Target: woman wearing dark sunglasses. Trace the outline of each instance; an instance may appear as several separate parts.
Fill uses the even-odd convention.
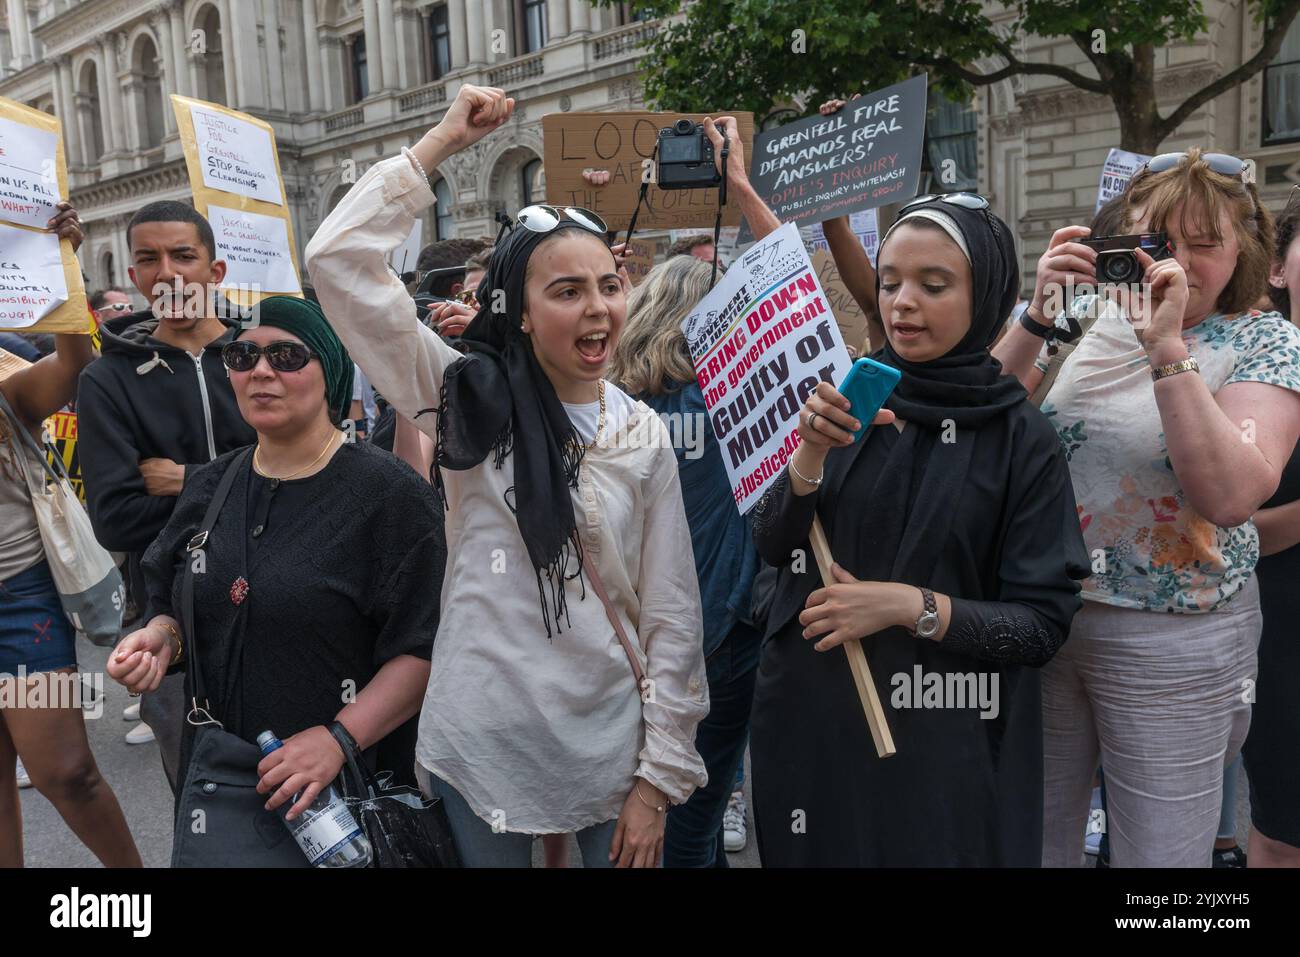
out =
[[[316,304],[292,297],[271,297],[259,304],[257,321],[221,350],[241,414],[258,435],[255,446],[223,455],[189,475],[170,520],[143,558],[149,605],[145,627],[123,639],[107,665],[109,674],[133,692],[150,691],[172,665],[184,669],[191,654],[200,655],[210,712],[228,731],[253,743],[261,731],[274,731],[285,745],[261,762],[259,790],[272,810],[300,795],[289,814],[296,817],[337,775],[345,757],[328,727],[337,720],[350,733],[373,767],[402,774],[411,767],[414,739],[391,734],[416,714],[427,678],[445,559],[442,515],[426,484],[390,454],[368,443],[350,443],[339,425],[351,399],[353,364]],[[199,555],[188,550],[224,473],[237,469],[233,486]],[[179,614],[185,566],[194,563],[195,634],[185,634]],[[192,728],[188,724],[181,762],[187,763]]]
[[[1104,766],[1111,866],[1209,867],[1215,847],[1224,767],[1238,754],[1250,723],[1262,619],[1257,576],[1260,538],[1252,517],[1274,493],[1300,433],[1300,332],[1278,314],[1252,308],[1266,289],[1275,228],[1241,159],[1194,150],[1157,156],[1135,176],[1125,194],[1124,233],[1164,231],[1173,243],[1173,256],[1158,261],[1138,250],[1142,276],[1136,288],[1119,287],[1112,296],[1121,308],[1105,310],[1064,363],[1042,406],[1066,447],[1093,570],[1070,642],[1044,671],[1045,817],[1044,864],[1079,867],[1093,772]],[[1037,288],[1025,317],[1001,342],[995,354],[1031,389],[1038,384],[1034,364],[1069,283],[1096,283],[1096,252],[1078,241],[1090,232],[1085,226],[1058,229],[1039,263]]]
[[[693,734],[708,706],[699,593],[671,438],[656,414],[603,378],[625,321],[625,290],[599,217],[583,209],[530,206],[495,247],[480,293],[482,306],[461,337],[462,355],[414,319],[410,296],[384,266],[384,251],[397,245],[434,199],[427,176],[442,162],[508,120],[515,103],[500,90],[466,85],[437,127],[403,155],[376,164],[341,201],[307,246],[307,265],[330,320],[382,395],[436,440],[434,479],[447,499],[449,562],[442,621],[420,724],[417,773],[444,799],[461,859],[470,866],[528,866],[533,834],[575,833],[586,866],[655,866],[661,853],[667,805],[684,801],[706,779]]]

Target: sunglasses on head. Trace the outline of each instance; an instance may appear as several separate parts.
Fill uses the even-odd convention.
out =
[[[1202,153],[1199,158],[1214,172],[1226,176],[1238,178],[1244,183],[1251,182],[1247,175],[1251,165],[1237,157],[1220,153]],[[1160,154],[1149,159],[1135,176],[1146,172],[1159,173],[1175,168],[1190,154],[1185,151]]]
[[[112,303],[102,306],[94,311],[98,312],[117,312],[130,311],[133,307],[128,303]]]
[[[968,192],[956,192],[945,194],[928,194],[916,197],[903,205],[899,210],[899,216],[912,209],[931,202],[939,202],[957,206],[971,210],[987,210],[990,205],[987,199],[977,194]]]
[[[590,231],[597,233],[604,237],[608,231],[607,225],[602,218],[588,209],[576,207],[559,207],[543,204],[527,206],[519,212],[516,218],[516,223],[534,232],[544,233],[554,230],[562,220],[567,219]]]
[[[300,342],[284,340],[272,342],[264,346],[245,340],[235,340],[222,348],[222,358],[225,365],[232,371],[243,373],[253,371],[261,356],[265,355],[271,368],[279,372],[295,372],[304,368],[315,355],[309,347]]]

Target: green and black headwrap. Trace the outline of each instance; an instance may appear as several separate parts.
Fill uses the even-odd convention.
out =
[[[285,330],[304,342],[319,359],[323,367],[326,389],[325,395],[333,421],[337,424],[347,417],[353,393],[354,365],[342,343],[334,332],[320,307],[311,301],[289,296],[274,296],[263,299],[256,308],[259,325],[271,326]]]

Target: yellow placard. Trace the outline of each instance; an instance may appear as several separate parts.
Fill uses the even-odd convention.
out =
[[[65,333],[84,334],[88,332],[87,316],[88,304],[80,266],[70,242],[61,238],[59,245],[67,293],[66,301],[51,313],[33,324],[19,327],[0,327],[0,331],[14,331],[26,333]],[[59,200],[66,200],[69,194],[62,124],[58,118],[0,96],[0,117],[19,124],[54,134],[56,138],[55,159]],[[8,222],[0,210],[0,228],[41,232],[33,227]]]
[[[254,116],[213,103],[172,94],[170,98],[174,110],[196,210],[210,219],[209,206],[215,206],[283,220],[288,240],[288,250],[294,271],[301,283],[302,271],[297,257],[292,220],[290,216],[273,128],[270,124]],[[282,203],[276,204],[236,193],[215,189],[207,185],[204,180],[191,107],[208,110],[257,127],[268,133],[272,143],[276,175]],[[223,295],[242,306],[250,306],[270,295],[293,295],[301,298],[303,293],[286,290],[263,289],[259,292],[243,289],[222,287]]]

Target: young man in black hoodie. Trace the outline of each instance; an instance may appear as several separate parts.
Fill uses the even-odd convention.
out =
[[[226,262],[217,259],[213,231],[205,218],[187,204],[167,201],[148,204],[133,216],[127,228],[131,262],[128,272],[137,289],[153,307],[103,322],[101,356],[81,374],[78,396],[79,451],[89,513],[99,542],[109,550],[128,553],[133,596],[143,615],[145,602],[139,559],[169,519],[188,470],[250,443],[257,437],[241,416],[219,351],[237,333],[238,319],[222,319],[222,313],[234,313],[216,291],[226,273]],[[142,701],[142,716],[159,742],[165,771],[174,790],[184,712],[183,676],[175,675]]]

